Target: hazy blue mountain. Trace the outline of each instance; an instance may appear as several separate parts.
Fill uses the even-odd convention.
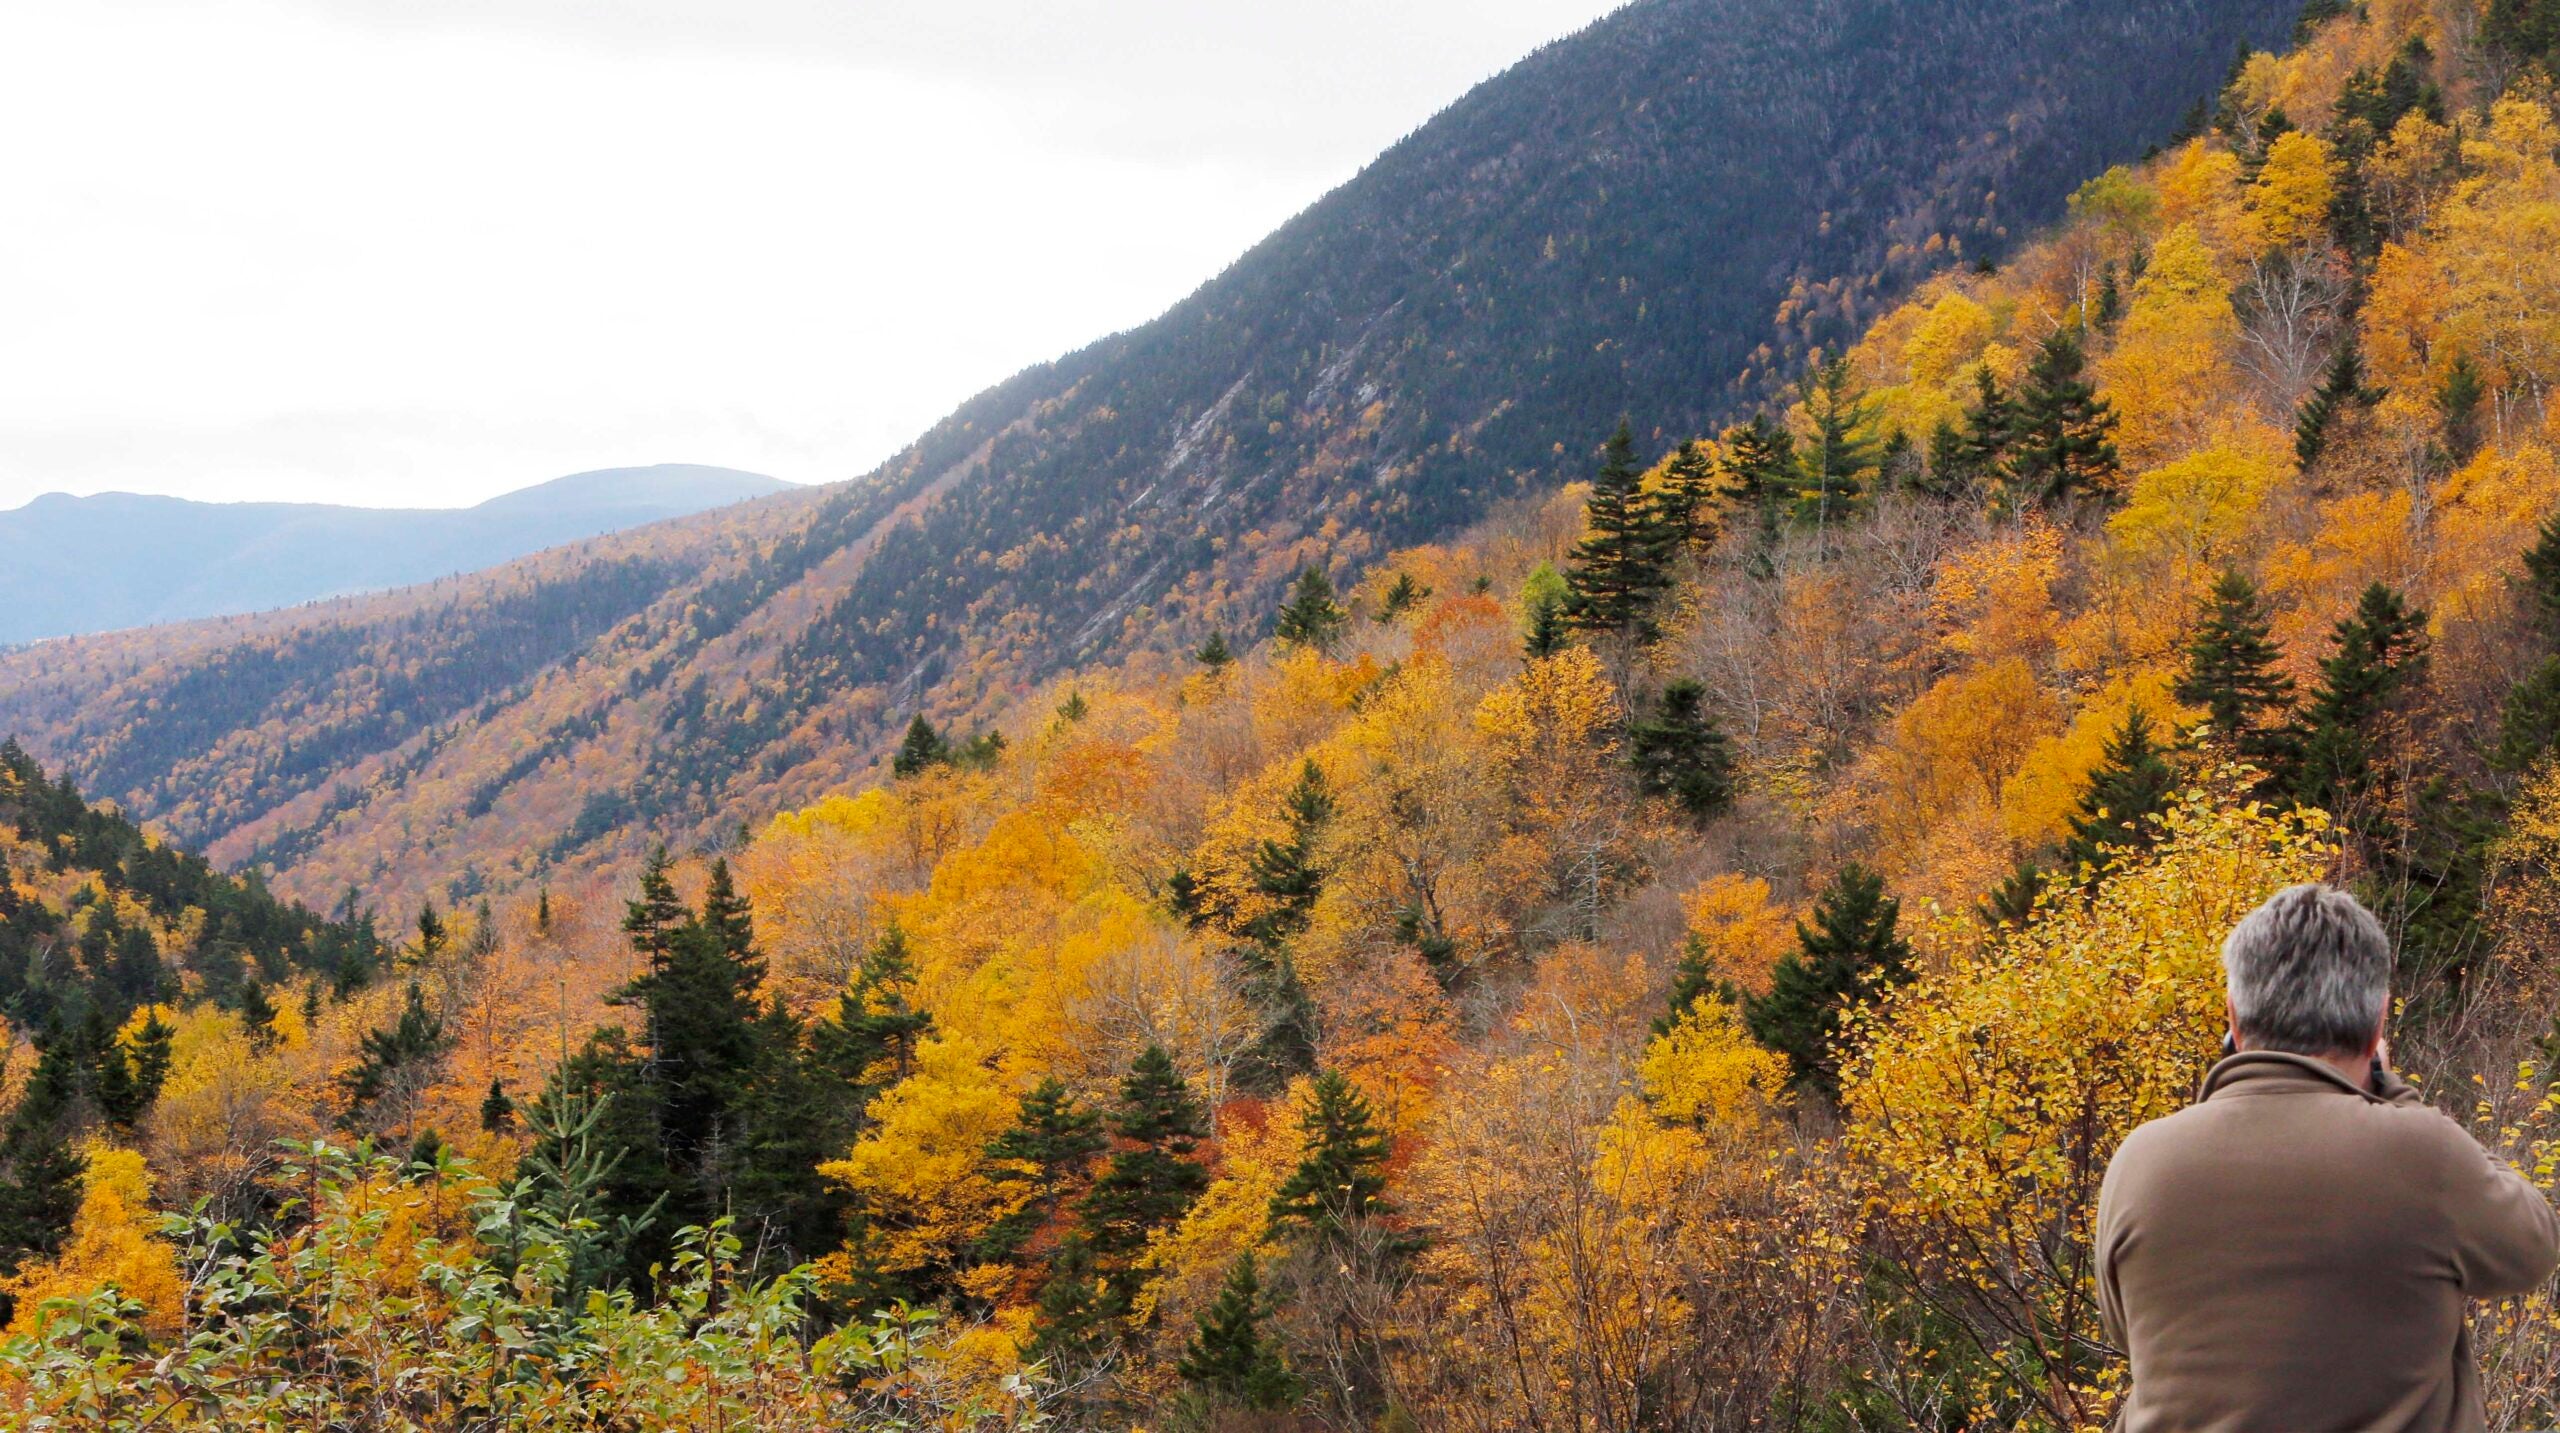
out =
[[[668,464],[577,473],[460,509],[379,509],[299,503],[212,503],[130,493],[47,494],[0,517],[0,644],[285,607],[325,598],[392,588],[492,566],[534,551],[782,491],[792,486],[776,479],[718,467]]]

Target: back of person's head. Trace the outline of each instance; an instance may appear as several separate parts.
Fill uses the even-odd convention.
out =
[[[2380,922],[2351,895],[2321,884],[2303,884],[2279,892],[2237,924],[2222,946],[2222,960],[2236,1031],[2245,1046],[2317,1057],[2362,1051],[2375,1035],[2386,1010],[2393,959],[2388,937]]]

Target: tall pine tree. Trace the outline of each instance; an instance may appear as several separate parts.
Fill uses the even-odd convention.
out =
[[[1850,361],[1843,355],[1815,364],[1800,386],[1800,399],[1810,430],[1800,449],[1803,476],[1800,515],[1813,518],[1818,531],[1826,532],[1834,519],[1845,519],[1866,494],[1869,476],[1878,466],[1878,446],[1873,429],[1875,405],[1856,385]]]
[[[2334,653],[2322,663],[2323,683],[2303,710],[2302,756],[2294,777],[2292,794],[2302,803],[2327,809],[2367,836],[2378,836],[2390,825],[2379,801],[2380,774],[2375,767],[2389,740],[2388,721],[2403,695],[2420,681],[2429,662],[2425,612],[2410,609],[2400,594],[2377,582],[2363,592],[2355,612],[2338,624],[2332,635]]]
[[[2103,750],[2102,758],[2070,817],[2063,858],[2069,867],[2100,871],[2119,853],[2149,849],[2159,838],[2158,818],[2169,809],[2177,788],[2177,775],[2155,739],[2149,716],[2138,707],[2132,707]]]
[[[1274,635],[1280,642],[1329,654],[1339,641],[1350,617],[1338,602],[1334,585],[1319,566],[1310,565],[1301,571],[1289,596],[1276,617]]]
[[[1262,1326],[1270,1311],[1262,1296],[1257,1265],[1250,1248],[1232,1266],[1214,1302],[1198,1318],[1196,1328],[1177,1365],[1181,1378],[1211,1399],[1253,1411],[1274,1412],[1291,1407],[1304,1395],[1304,1383],[1290,1372],[1275,1342],[1264,1334]]]
[[[2339,343],[2320,386],[2304,400],[2297,413],[2296,450],[2300,466],[2306,471],[2316,464],[2326,447],[2334,424],[2354,409],[2376,401],[2376,395],[2365,387],[2363,366],[2359,347],[2352,333]]]
[[[1389,1144],[1366,1099],[1348,1079],[1335,1070],[1320,1071],[1310,1086],[1310,1103],[1303,1113],[1304,1145],[1299,1164],[1279,1186],[1269,1205],[1274,1224],[1297,1224],[1325,1234],[1338,1234],[1351,1226],[1393,1212],[1385,1197]]]
[[[2174,691],[2180,702],[2206,709],[2213,734],[2229,743],[2234,753],[2278,782],[2289,781],[2298,755],[2295,734],[2286,720],[2293,704],[2293,683],[2280,671],[2281,653],[2270,637],[2271,626],[2256,587],[2239,571],[2224,571],[2210,593],[2202,622],[2189,646],[2187,667]]]
[[[2524,556],[2520,598],[2539,650],[2539,658],[2504,700],[2497,742],[2491,753],[2493,766],[2515,775],[2530,769],[2560,738],[2560,514],[2543,524],[2535,544]]]
[[[1671,551],[1703,555],[1714,546],[1723,529],[1717,510],[1719,484],[1715,467],[1703,444],[1694,439],[1683,442],[1664,466],[1662,480],[1653,495],[1656,522]]]
[[[1672,537],[1641,487],[1643,469],[1635,454],[1631,427],[1623,421],[1608,441],[1585,508],[1586,534],[1575,547],[1564,575],[1570,591],[1563,613],[1569,625],[1584,632],[1620,634],[1647,645],[1660,636],[1653,609],[1671,582],[1668,566]]]
[[[1968,489],[1980,488],[2004,475],[2018,436],[2018,414],[2016,402],[1987,363],[1974,369],[1975,399],[1964,412],[1964,424],[1947,450],[1947,461],[1953,465],[1953,485]]]
[[[920,713],[913,717],[892,760],[892,774],[898,780],[912,779],[938,767],[950,766],[954,760],[954,752],[948,740]]]
[[[1156,1232],[1169,1227],[1187,1213],[1210,1184],[1208,1170],[1192,1157],[1210,1131],[1209,1114],[1162,1047],[1151,1045],[1136,1058],[1121,1085],[1118,1104],[1108,1120],[1110,1132],[1121,1142],[1078,1207],[1085,1238],[1117,1309],[1127,1310],[1145,1276],[1135,1260]]]
[[[1770,993],[1747,1000],[1743,1014],[1752,1037],[1789,1060],[1792,1082],[1837,1100],[1839,1069],[1838,1042],[1845,1014],[1856,1002],[1910,979],[1912,951],[1898,931],[1899,902],[1886,895],[1882,877],[1855,863],[1845,866],[1817,899],[1811,925],[1797,924],[1799,949],[1782,957],[1774,967]]]
[[[987,1227],[975,1243],[974,1256],[986,1262],[1010,1262],[1056,1214],[1069,1190],[1108,1144],[1099,1113],[1080,1107],[1062,1080],[1050,1076],[1023,1097],[1015,1123],[986,1146],[991,1181],[1023,1191],[1022,1203]]]
[[[1684,679],[1669,683],[1653,716],[1628,725],[1630,760],[1643,793],[1672,800],[1692,821],[1705,822],[1731,806],[1733,759],[1729,743],[1704,702],[1705,688],[1696,680]]]
[[[1724,448],[1722,496],[1754,519],[1757,546],[1764,558],[1776,542],[1786,517],[1791,513],[1801,493],[1801,471],[1793,433],[1764,414],[1756,414],[1750,421],[1726,430],[1722,439]]]
[[[2120,469],[2112,435],[2118,419],[2084,375],[2085,357],[2078,332],[2065,326],[2047,338],[2031,364],[2014,409],[2015,434],[2007,471],[2022,499],[2050,504],[2077,493],[2103,491]]]

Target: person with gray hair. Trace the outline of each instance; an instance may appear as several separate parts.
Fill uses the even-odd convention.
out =
[[[2393,952],[2383,925],[2351,895],[2319,884],[2282,890],[2239,922],[2222,946],[2229,1036],[2194,1105],[2134,1130],[2117,1152],[2102,1183],[2096,1236],[2097,1284],[2103,1325],[2131,1361],[2131,1384],[2116,1425],[2124,1433],[2379,1430],[2431,1433],[2484,1429],[2485,1413],[2465,1321],[2468,1301],[2514,1295],[2540,1285],[2560,1262],[2560,1219],[2540,1191],[2389,1070],[2387,1032]]]

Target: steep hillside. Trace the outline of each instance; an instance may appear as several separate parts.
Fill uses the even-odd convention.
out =
[[[2118,1423],[2141,1380],[2092,1296],[2103,1173],[2135,1127],[2188,1106],[2230,1027],[2219,948],[2246,911],[2310,881],[2352,891],[2392,940],[2388,1061],[2545,1198],[2560,1180],[2553,993],[2560,982],[2560,142],[2547,56],[2560,0],[2323,0],[2291,53],[2250,55],[2192,139],[2089,178],[2062,221],[1997,265],[1927,280],[1770,413],[1664,444],[1611,436],[1588,484],[1508,502],[1446,539],[1388,553],[1347,597],[1303,580],[1263,640],[1076,666],[1014,704],[998,743],[912,727],[886,780],[781,813],[712,852],[634,860],[600,899],[545,886],[420,921],[369,987],[306,976],[258,1022],[215,987],[185,915],[152,931],[176,997],[104,1040],[86,1095],[55,1055],[0,1125],[0,1258],[34,1251],[0,1294],[60,1310],[42,1338],[0,1338],[0,1408],[112,1433],[350,1424],[686,1427],[741,1409],[766,1433],[851,1427],[1532,1430],[2082,1430]],[[794,540],[810,515],[749,508],[762,524],[445,593],[464,612],[645,561],[693,562],[768,603],[645,610],[601,645],[632,692],[661,692],[649,651],[747,670],[844,575]],[[2483,1428],[2560,1425],[2560,1274],[2470,1321]],[[15,760],[0,750],[0,889],[92,929],[107,879],[41,868],[77,843],[7,840]],[[424,826],[465,796],[432,752],[396,808]],[[891,554],[903,519],[884,507],[841,550]],[[64,1207],[66,1150],[90,1163],[66,1230]],[[398,604],[362,616],[397,656]],[[951,494],[980,467],[914,474]]]
[[[272,862],[285,889],[323,893],[357,877],[472,886],[632,853],[653,833],[692,843],[866,773],[888,728],[918,706],[963,725],[987,719],[1060,664],[1254,627],[1290,573],[1312,561],[1348,577],[1391,547],[1449,532],[1498,498],[1552,486],[1586,469],[1591,442],[1623,412],[1657,436],[1700,431],[1795,372],[1807,345],[1839,338],[1927,273],[2000,252],[2013,228],[2052,218],[2080,178],[2159,139],[2215,83],[2236,44],[2283,35],[2291,2],[2133,4],[2128,0],[1647,0],[1542,51],[1472,93],[1158,321],[1017,377],[969,403],[884,469],[747,538],[699,531],[679,543],[711,565],[648,570],[616,543],[400,601],[323,609],[288,620],[51,650],[0,667],[0,729],[227,860]]]
[[[541,549],[785,491],[789,485],[759,475],[695,465],[661,465],[575,474],[463,509],[376,509],[317,504],[209,503],[130,493],[48,494],[0,515],[0,548],[14,559],[0,573],[0,644],[279,608],[342,595],[391,589],[493,566]]]

